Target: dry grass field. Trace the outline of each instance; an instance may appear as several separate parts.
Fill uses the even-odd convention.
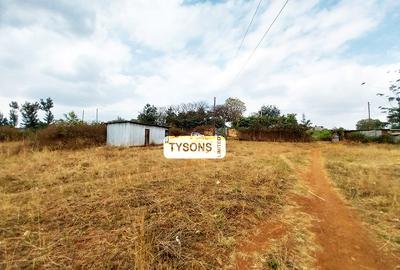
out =
[[[400,146],[380,145],[370,145],[361,147],[356,145],[335,145],[335,147],[325,147],[323,151],[326,157],[326,168],[333,183],[341,190],[343,195],[350,204],[356,209],[364,223],[382,240],[383,245],[379,248],[398,253],[400,250]]]
[[[139,148],[121,148],[99,147],[80,150],[34,151],[19,143],[0,144],[0,269],[32,269],[76,268],[91,269],[244,269],[252,267],[258,269],[313,269],[325,263],[319,258],[324,246],[315,225],[318,215],[306,206],[326,201],[329,194],[319,193],[305,180],[315,151],[320,152],[331,181],[347,205],[354,207],[357,217],[366,224],[365,229],[381,252],[395,263],[400,250],[399,241],[400,150],[398,146],[337,145],[309,143],[276,143],[228,141],[226,158],[219,160],[168,160],[163,157],[161,147]]]

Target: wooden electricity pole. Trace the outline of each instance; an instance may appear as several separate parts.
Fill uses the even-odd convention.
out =
[[[213,110],[213,115],[214,131],[214,137],[216,134],[216,97],[214,97]]]

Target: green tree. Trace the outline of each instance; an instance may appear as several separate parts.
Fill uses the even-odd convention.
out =
[[[177,116],[176,112],[173,106],[169,106],[164,113],[165,113],[165,122],[167,125],[176,126]]]
[[[147,124],[157,124],[157,121],[159,117],[158,111],[156,107],[154,105],[146,104],[143,109],[139,114],[138,116],[138,120],[142,123]]]
[[[54,116],[51,110],[54,106],[53,101],[49,96],[46,100],[40,99],[40,109],[44,111],[45,112],[44,123],[47,125],[51,124],[54,120]]]
[[[299,126],[296,116],[296,114],[289,114],[285,115],[279,116],[279,120],[278,121],[277,127],[284,128],[295,128]]]
[[[157,121],[163,120],[167,125],[175,127],[182,129],[191,129],[203,125],[212,124],[213,114],[206,102],[194,102],[192,103],[186,103],[174,106],[170,106],[166,109],[160,110],[160,114],[163,116]]]
[[[214,111],[209,113],[213,115],[212,116],[213,122],[217,128],[225,127],[226,126],[226,122],[233,122],[238,120],[239,118],[240,120],[241,114],[238,118],[229,116],[228,107],[224,104],[222,105],[216,105]]]
[[[379,96],[382,96],[386,97],[389,103],[389,107],[383,106],[378,107],[385,113],[387,113],[387,117],[389,125],[394,129],[399,129],[400,127],[400,79],[399,77],[389,88],[389,94],[386,95],[382,93],[378,93]],[[400,69],[399,72],[400,74]]]
[[[22,117],[22,125],[26,128],[30,128],[35,129],[39,127],[40,123],[39,119],[38,118],[38,111],[41,105],[37,102],[26,102],[21,106],[20,110]]]
[[[225,121],[231,122],[234,121],[238,120],[243,114],[246,110],[246,107],[244,102],[237,98],[235,98],[229,97],[229,98],[225,100],[225,102],[223,106],[223,111],[225,115]]]
[[[362,119],[357,122],[356,127],[357,130],[362,130],[379,129],[384,128],[386,125],[387,124],[383,122],[378,119]]]
[[[264,104],[258,112],[259,115],[261,116],[276,117],[280,116],[280,111],[276,106],[272,105],[267,105],[266,107]]]
[[[17,102],[16,101],[12,101],[9,105],[11,109],[10,108],[9,117],[9,124],[12,126],[16,127],[18,123],[18,112],[19,106]]]
[[[312,124],[310,120],[308,119],[306,119],[306,117],[304,113],[302,115],[301,125],[302,125],[307,128],[311,127]]]
[[[65,123],[69,125],[78,125],[83,123],[83,121],[79,119],[77,115],[74,111],[71,111],[66,114],[64,114],[64,116],[65,120],[61,120],[62,123]]]
[[[0,126],[5,126],[9,125],[9,120],[8,122],[7,118],[5,118],[3,114],[0,112]]]

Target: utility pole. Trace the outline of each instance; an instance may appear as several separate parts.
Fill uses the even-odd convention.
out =
[[[370,131],[371,129],[371,122],[370,107],[370,103],[368,100],[368,125]]]
[[[98,123],[98,108],[96,108],[96,123]]]
[[[216,120],[215,122],[216,114],[216,97],[214,96],[213,111],[213,115],[214,131],[214,137],[216,134],[216,122],[215,124]]]
[[[84,122],[84,108],[82,111],[82,122]]]

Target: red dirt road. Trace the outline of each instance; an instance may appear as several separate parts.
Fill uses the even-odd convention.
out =
[[[255,252],[261,251],[268,247],[270,240],[274,239],[278,239],[284,235],[285,235],[286,231],[285,225],[277,222],[266,222],[258,227],[258,232],[252,235],[248,238],[246,242],[241,243],[236,251],[241,253],[237,255],[235,259],[235,269],[252,269],[253,265],[253,261],[252,254]]]
[[[354,211],[347,207],[337,192],[331,184],[324,169],[321,154],[319,150],[313,150],[311,154],[311,164],[309,169],[305,172],[301,171],[293,165],[290,161],[283,157],[284,161],[297,172],[310,193],[312,197],[305,197],[293,194],[289,197],[299,205],[302,211],[312,216],[314,220],[311,229],[315,234],[317,243],[321,248],[320,251],[315,254],[317,262],[316,269],[328,270],[367,269],[385,270],[400,269],[400,261],[384,253],[378,247],[371,234],[362,225]],[[245,242],[239,245],[237,251],[243,255],[236,256],[236,260],[235,269],[254,269],[253,260],[251,254],[265,250],[272,239],[278,239],[284,235],[291,228],[284,228],[282,223],[266,223],[259,226],[259,232],[253,235]]]
[[[311,198],[298,197],[294,198],[296,202],[300,204],[305,212],[310,214],[318,220],[313,223],[313,231],[316,235],[317,240],[322,249],[317,255],[317,269],[394,269],[399,262],[396,262],[394,258],[390,258],[377,248],[377,244],[372,240],[371,236],[362,225],[353,211],[346,206],[336,191],[329,182],[323,167],[320,151],[315,149],[311,155],[311,167],[309,171],[301,175],[305,184],[309,186],[310,190],[314,196]]]

